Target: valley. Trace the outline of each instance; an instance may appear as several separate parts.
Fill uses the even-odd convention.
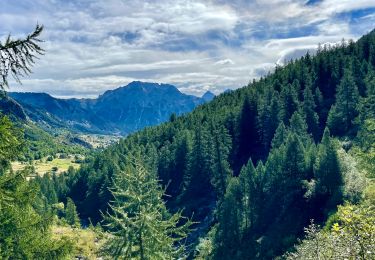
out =
[[[103,135],[120,135],[124,136],[138,130],[168,121],[172,114],[180,115],[189,112],[198,106],[213,99],[214,94],[208,93],[202,98],[184,94],[179,91],[175,86],[164,84],[134,81],[125,86],[112,90],[108,90],[96,99],[61,99],[55,98],[45,93],[9,93],[9,97],[19,103],[22,107],[21,111],[31,120],[45,130],[60,128],[82,133]]]
[[[35,168],[35,173],[41,176],[47,173],[57,173],[57,174],[68,171],[69,167],[73,167],[74,169],[78,170],[81,162],[85,159],[78,155],[66,155],[67,158],[59,158],[59,155],[56,154],[57,158],[52,158],[52,156],[45,157],[40,159],[29,162],[22,162],[16,161],[11,163],[12,169],[15,171],[23,170],[26,167],[31,166]]]
[[[344,1],[339,5],[334,1],[268,1],[146,1],[88,1],[16,2],[5,0],[0,11],[3,20],[0,27],[0,259],[31,259],[208,260],[300,260],[375,260],[375,28],[375,5],[370,1]],[[31,18],[47,22],[46,27],[36,24],[34,30],[25,35],[25,29]],[[354,38],[339,41],[344,36]],[[2,31],[13,31],[6,36]]]

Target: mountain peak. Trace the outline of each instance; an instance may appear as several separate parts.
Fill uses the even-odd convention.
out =
[[[216,95],[210,91],[208,91],[204,93],[201,98],[205,101],[208,102],[212,100]]]

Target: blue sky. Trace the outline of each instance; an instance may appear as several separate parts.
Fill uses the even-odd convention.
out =
[[[3,40],[9,32],[15,37],[21,37],[32,30],[36,23],[44,24],[45,28],[42,38],[46,41],[42,44],[47,53],[37,63],[31,76],[22,80],[22,85],[11,82],[10,91],[46,92],[59,97],[95,97],[106,90],[125,85],[134,80],[138,80],[174,84],[185,93],[200,95],[208,90],[219,93],[228,88],[233,89],[246,85],[249,81],[262,75],[273,69],[276,63],[282,63],[288,59],[298,57],[308,51],[313,52],[319,44],[331,44],[346,39],[355,39],[375,28],[375,0],[203,0],[199,1],[175,0],[142,1],[132,0],[108,0],[104,1],[86,0],[0,0],[0,39]]]

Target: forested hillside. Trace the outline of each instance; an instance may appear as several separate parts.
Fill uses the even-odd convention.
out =
[[[67,194],[76,204],[81,217],[96,223],[102,219],[102,212],[112,211],[107,206],[114,196],[110,190],[116,177],[127,168],[127,157],[139,154],[149,171],[156,173],[166,191],[167,207],[173,212],[183,209],[183,214],[197,222],[196,229],[190,237],[194,243],[208,232],[212,247],[209,254],[215,259],[269,259],[283,254],[297,242],[312,219],[318,224],[322,224],[337,211],[337,206],[344,202],[359,203],[362,189],[353,190],[347,189],[357,177],[349,176],[338,153],[341,148],[349,153],[352,147],[369,154],[368,162],[373,162],[373,145],[375,102],[375,31],[355,42],[351,41],[332,46],[319,46],[317,54],[313,56],[308,54],[281,67],[276,67],[275,72],[252,82],[247,86],[236,91],[222,94],[209,103],[199,107],[189,114],[179,117],[171,117],[169,122],[156,127],[152,127],[133,134],[96,156],[72,177],[74,181]]]
[[[374,217],[375,187],[375,30],[356,42],[350,41],[335,45],[319,46],[316,55],[308,54],[283,66],[276,67],[274,71],[238,90],[222,94],[188,114],[170,117],[169,122],[134,133],[105,149],[87,157],[79,170],[70,167],[65,173],[37,175],[33,166],[19,171],[12,171],[11,162],[23,155],[22,150],[26,147],[22,130],[5,116],[0,116],[0,259],[55,259],[101,257],[105,259],[339,259],[374,259],[375,231]],[[3,45],[0,41],[1,72],[0,89],[5,91],[9,71],[17,80],[22,71],[30,73],[35,56],[44,52],[38,45],[43,27],[37,26],[34,32],[22,40],[13,40],[9,37]],[[26,157],[35,159],[41,146],[35,146]]]

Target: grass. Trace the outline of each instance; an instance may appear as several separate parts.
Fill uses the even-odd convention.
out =
[[[73,250],[72,255],[75,257],[80,257],[86,259],[98,259],[98,252],[100,247],[103,242],[99,235],[89,228],[85,229],[78,228],[74,228],[67,225],[53,225],[52,228],[52,233],[54,238],[66,237],[73,242]]]
[[[12,169],[15,171],[21,170],[26,167],[26,166],[31,165],[35,167],[35,171],[39,174],[42,175],[48,172],[52,172],[53,167],[57,167],[57,169],[56,173],[60,173],[69,170],[67,169],[71,166],[76,169],[80,168],[80,164],[74,162],[74,158],[66,158],[62,159],[56,158],[51,161],[47,161],[47,157],[40,160],[33,160],[31,164],[29,163],[20,162],[16,161],[17,162],[12,162]]]

